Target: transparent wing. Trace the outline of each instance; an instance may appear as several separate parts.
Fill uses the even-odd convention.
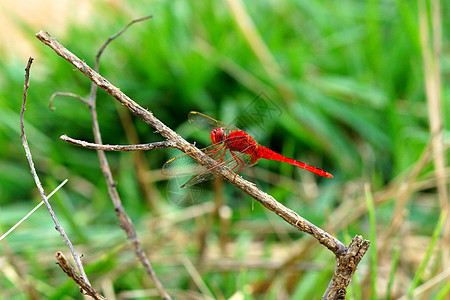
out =
[[[191,179],[181,186],[181,188],[192,186],[200,183],[206,181],[219,177],[220,176],[213,172],[213,169],[218,166],[221,165],[228,168],[236,173],[238,173],[242,170],[250,166],[251,157],[247,154],[231,152],[226,150],[223,162],[221,158],[215,166],[209,169],[203,168],[205,170],[198,175]]]
[[[186,154],[181,154],[171,159],[164,164],[161,170],[162,174],[170,176],[178,176],[198,174],[206,171],[208,169],[203,166],[199,164],[188,155]],[[223,143],[211,145],[201,150],[212,158],[216,160],[220,160],[222,153],[223,155],[224,147]]]
[[[240,131],[240,129],[232,125],[222,122],[216,120],[212,118],[201,113],[195,111],[191,111],[188,116],[189,122],[193,124],[197,127],[208,131],[209,132],[220,127],[224,129],[226,134],[228,134],[235,131]]]
[[[204,173],[197,176],[191,179],[182,185],[180,188],[183,188],[195,185],[205,181],[208,181],[218,177],[218,175],[213,172],[209,172],[211,171]]]

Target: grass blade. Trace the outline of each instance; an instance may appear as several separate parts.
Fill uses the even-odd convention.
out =
[[[37,205],[26,215],[18,222],[12,227],[4,234],[0,237],[0,241],[4,239],[7,236],[14,230],[22,223],[32,214],[41,206],[44,204],[44,201],[42,201]],[[49,199],[69,180],[67,179],[66,179],[57,187],[48,195],[47,199]]]
[[[396,271],[398,266],[400,254],[400,248],[396,247],[393,254],[391,271],[390,271],[388,284],[386,294],[386,298],[384,299],[388,300],[391,299],[391,292],[395,276]]]
[[[376,242],[376,217],[374,203],[372,195],[369,184],[365,184],[365,192],[368,211],[369,224],[370,228],[370,239],[371,243],[370,260],[371,284],[371,299],[376,299],[377,275],[377,268],[378,262]]]
[[[446,219],[447,213],[446,211],[442,211],[439,218],[438,222],[432,234],[431,241],[424,258],[421,263],[416,274],[415,275],[412,283],[408,291],[407,299],[412,299],[414,291],[418,284],[423,274],[432,254],[434,250],[439,237]]]

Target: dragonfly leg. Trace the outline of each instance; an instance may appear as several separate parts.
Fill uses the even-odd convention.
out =
[[[223,143],[222,145],[215,149],[205,151],[205,155],[206,154],[209,156],[217,153],[222,150],[225,146]]]
[[[207,151],[205,151],[205,154],[209,155],[207,156],[212,156],[212,155],[217,153],[222,150],[225,146],[225,144],[223,144],[216,149],[211,150]],[[220,159],[216,161],[218,162],[217,163],[214,167],[216,167],[222,163],[223,163],[225,157],[226,151],[226,149],[225,149],[222,154]]]
[[[226,149],[225,149],[219,161],[217,161],[217,165],[216,163],[212,168],[208,169],[191,179],[186,183],[182,186],[181,186],[182,188],[186,186],[190,183],[194,181],[194,182],[201,176],[205,174],[206,173],[211,172],[211,170],[221,165],[223,165],[223,162],[225,157]],[[223,148],[223,146],[219,149],[219,150]],[[214,151],[209,151],[212,152]],[[197,183],[193,183],[195,184]]]
[[[226,149],[225,149],[222,154],[221,159],[217,162],[220,163],[218,164],[223,163],[225,157],[226,151]],[[224,147],[223,145],[222,148]]]
[[[235,174],[234,180],[235,180],[239,172],[241,171],[245,164],[245,162],[240,158],[233,153],[233,151],[230,151],[231,155],[232,155],[236,162],[236,166],[235,166],[231,169],[232,171],[240,164],[242,164],[239,170]]]

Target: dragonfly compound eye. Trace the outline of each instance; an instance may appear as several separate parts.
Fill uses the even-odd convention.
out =
[[[211,139],[213,143],[218,143],[223,141],[225,135],[223,129],[224,128],[218,128],[211,131]]]

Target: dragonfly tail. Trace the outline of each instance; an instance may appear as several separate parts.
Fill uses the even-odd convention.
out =
[[[316,174],[325,177],[329,178],[333,178],[333,175],[323,170],[310,165],[304,163],[284,156],[271,150],[268,148],[263,146],[259,146],[257,150],[258,154],[258,157],[266,159],[279,161],[282,162],[288,163]]]

